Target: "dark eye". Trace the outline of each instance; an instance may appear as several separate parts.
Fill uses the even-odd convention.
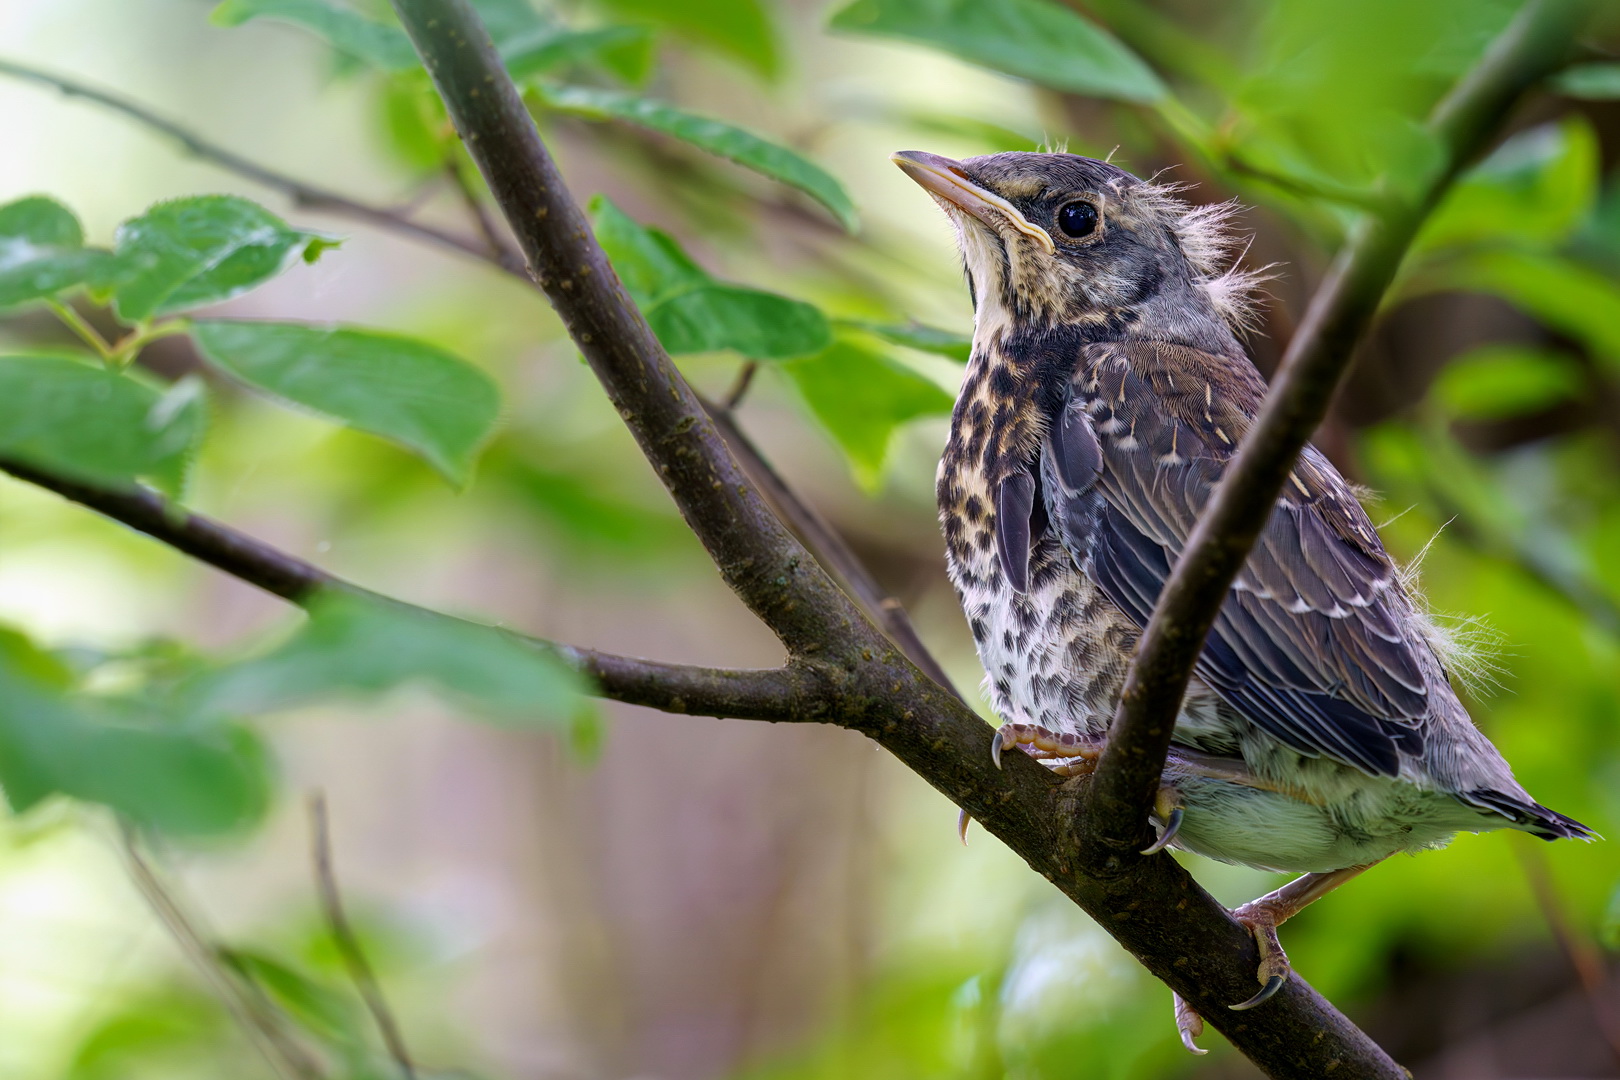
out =
[[[1082,238],[1091,234],[1097,227],[1099,219],[1098,211],[1094,205],[1085,201],[1074,201],[1061,206],[1057,212],[1057,224],[1062,233],[1071,238]]]

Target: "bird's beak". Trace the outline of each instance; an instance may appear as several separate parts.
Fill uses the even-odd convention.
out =
[[[891,160],[912,179],[937,199],[972,215],[993,229],[1001,220],[1028,236],[1050,254],[1055,251],[1055,245],[1046,231],[1028,221],[1020,211],[1007,200],[975,184],[967,178],[963,165],[955,160],[921,151],[900,151],[891,155]]]

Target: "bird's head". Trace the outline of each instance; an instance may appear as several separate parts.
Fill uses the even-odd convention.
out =
[[[959,161],[920,151],[901,151],[891,160],[934,197],[954,223],[980,327],[1007,319],[1017,324],[1095,322],[1124,317],[1173,333],[1230,338],[1229,328],[1244,329],[1248,318],[1247,298],[1261,274],[1226,268],[1235,243],[1225,225],[1236,209],[1233,205],[1192,206],[1175,197],[1175,187],[1142,180],[1107,162],[1064,153],[999,153]]]

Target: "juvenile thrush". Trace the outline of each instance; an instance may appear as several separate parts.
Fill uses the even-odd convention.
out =
[[[1188,206],[1164,185],[1146,182],[1106,162],[1065,154],[1003,153],[960,161],[907,150],[892,160],[937,201],[955,226],[974,309],[974,343],[936,483],[949,572],[969,622],[1001,727],[992,750],[1013,744],[1067,775],[1087,773],[1101,752],[1136,642],[1199,514],[1256,416],[1266,387],[1235,334],[1245,326],[1255,274],[1229,268],[1231,206]],[[1393,853],[1442,846],[1457,832],[1515,828],[1546,839],[1593,837],[1585,826],[1534,801],[1472,721],[1448,681],[1448,641],[1418,607],[1352,490],[1322,453],[1306,447],[1207,639],[1180,712],[1155,814],[1160,846],[1304,877],[1233,912],[1258,939],[1261,992],[1232,1008],[1253,1008],[1278,991],[1289,971],[1275,926],[1326,892]],[[1203,1022],[1177,997],[1177,1022],[1189,1050]]]

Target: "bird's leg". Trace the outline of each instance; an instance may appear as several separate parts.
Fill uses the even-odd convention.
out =
[[[1056,763],[1049,766],[1058,775],[1067,776],[1086,775],[1092,772],[1102,750],[1103,740],[1069,732],[1057,733],[1039,725],[1022,723],[1007,723],[997,730],[992,740],[991,757],[999,769],[1002,750],[1008,746],[1016,746],[1034,759]]]
[[[1268,1000],[1282,988],[1291,970],[1288,959],[1278,940],[1277,927],[1315,901],[1369,868],[1372,863],[1325,872],[1306,874],[1275,891],[1231,911],[1232,917],[1247,928],[1255,937],[1261,960],[1257,974],[1262,989],[1250,999],[1228,1007],[1236,1012],[1251,1009]],[[1177,1027],[1184,1045],[1193,1053],[1203,1053],[1194,1041],[1203,1031],[1203,1018],[1177,993],[1173,999]]]

